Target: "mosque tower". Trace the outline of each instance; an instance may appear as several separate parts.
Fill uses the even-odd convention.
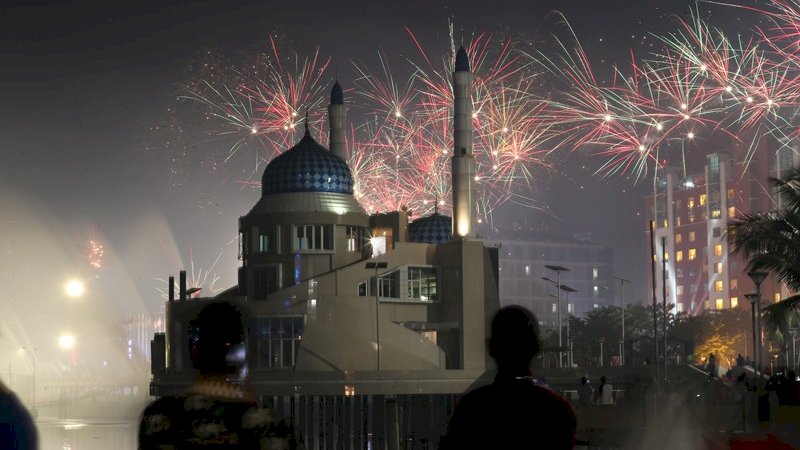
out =
[[[330,131],[329,136],[329,150],[336,155],[346,161],[345,127],[346,119],[343,92],[340,84],[337,80],[332,89],[330,99],[330,104],[328,108],[328,114]]]
[[[472,80],[467,52],[462,45],[457,54],[455,60],[455,70],[453,74],[454,108],[454,154],[452,160],[452,178],[453,210],[452,235],[462,237],[476,237],[475,203],[476,197],[474,182],[475,172],[475,161],[473,153],[472,132],[472,105],[471,100]]]

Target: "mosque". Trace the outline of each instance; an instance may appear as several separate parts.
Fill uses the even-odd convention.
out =
[[[262,197],[239,221],[241,267],[238,272],[238,284],[211,298],[193,298],[181,271],[178,296],[169,293],[166,333],[157,333],[152,342],[152,395],[161,396],[182,392],[195,377],[188,354],[191,318],[208,302],[225,301],[241,305],[248,318],[249,381],[264,405],[291,419],[307,448],[400,448],[400,441],[436,444],[457,396],[485,377],[491,361],[486,351],[490,320],[499,306],[498,248],[483,244],[476,234],[475,160],[472,149],[472,80],[467,53],[462,47],[457,53],[453,78],[454,100],[454,150],[452,158],[453,219],[437,212],[410,222],[405,211],[368,215],[353,195],[353,178],[345,158],[346,114],[342,89],[338,82],[333,86],[328,113],[330,132],[329,150],[317,143],[307,128],[299,143],[271,161],[262,174]]]

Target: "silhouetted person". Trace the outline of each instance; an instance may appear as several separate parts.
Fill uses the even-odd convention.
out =
[[[745,361],[744,357],[740,354],[739,353],[736,359],[736,364],[738,367],[742,367],[745,365]]]
[[[709,372],[709,380],[714,380],[712,379],[716,378],[717,372],[717,367],[715,355],[712,352],[709,356],[707,366],[706,368]]]
[[[601,376],[600,383],[597,393],[597,401],[598,405],[605,406],[614,406],[613,393],[613,385],[609,383],[605,376]]]
[[[493,448],[500,449],[571,449],[575,443],[576,417],[569,403],[550,389],[539,384],[532,376],[530,369],[531,360],[539,352],[538,323],[534,315],[524,307],[510,306],[501,309],[493,319],[488,351],[497,363],[497,374],[493,383],[470,392],[461,399],[450,419],[447,434],[442,438],[441,449]]]
[[[579,402],[581,406],[591,406],[593,401],[594,395],[594,390],[588,377],[581,377],[581,386],[579,392]]]
[[[163,397],[150,404],[144,411],[139,428],[139,445],[141,450],[156,449],[192,449],[196,448],[231,449],[287,449],[295,447],[291,429],[284,422],[274,423],[269,412],[258,407],[254,397],[243,386],[246,379],[245,328],[241,314],[232,304],[216,302],[205,306],[189,324],[190,345],[189,349],[193,365],[199,372],[199,377],[184,395]]]
[[[38,449],[38,442],[36,428],[31,416],[15,394],[0,381],[0,450],[34,450]]]

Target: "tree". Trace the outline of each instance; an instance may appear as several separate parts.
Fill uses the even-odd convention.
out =
[[[734,252],[743,255],[748,261],[747,271],[763,270],[773,274],[793,292],[800,292],[800,168],[794,168],[789,171],[784,178],[768,178],[776,197],[780,200],[778,208],[766,212],[746,213],[740,218],[731,220],[726,230],[725,237]],[[782,341],[790,327],[796,327],[798,323],[798,309],[800,305],[800,295],[795,294],[782,301],[764,308],[765,327]]]

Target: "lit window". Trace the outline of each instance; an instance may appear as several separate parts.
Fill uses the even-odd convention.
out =
[[[527,265],[525,267],[525,275],[530,275],[530,267],[531,266]]]
[[[599,272],[598,268],[594,268],[592,269],[593,273],[593,277],[594,279],[598,278],[599,274]]]
[[[355,396],[356,392],[355,386],[349,385],[345,385],[344,388],[344,396],[347,397],[351,397]]]
[[[717,280],[714,285],[714,289],[716,292],[720,292],[723,291],[724,287],[724,284],[722,280]]]
[[[731,307],[732,308],[736,308],[738,305],[738,297],[731,297],[730,301]]]
[[[722,244],[715,244],[714,247],[714,255],[717,256],[722,256]]]
[[[675,235],[675,243],[678,244],[682,242],[682,234],[679,233]]]
[[[734,290],[738,288],[738,282],[736,278],[732,278],[734,279],[730,279],[729,284],[729,288],[732,290]]]
[[[676,294],[680,296],[681,295],[683,295],[683,285],[677,285],[676,288]]]
[[[669,254],[668,252],[664,252],[663,257],[665,261],[669,261]]]
[[[735,196],[735,190],[731,188],[730,187],[727,191],[727,197],[729,200],[734,198]]]
[[[295,229],[294,250],[304,250],[308,251],[323,250],[333,250],[333,225],[297,225]]]
[[[696,217],[694,211],[690,210],[689,214],[688,215],[688,219],[690,223],[693,223],[695,221]]]
[[[696,249],[692,248],[688,250],[688,260],[692,261],[696,259]]]
[[[715,209],[713,210],[712,211],[712,218],[716,219],[721,217],[721,210],[719,209]]]
[[[421,267],[409,266],[407,272],[407,295],[410,300],[426,302],[432,302],[437,300],[437,271],[435,267]]]
[[[574,313],[574,304],[570,303],[568,305],[568,313]]]
[[[680,250],[676,252],[676,262],[679,262],[683,260],[683,251]]]
[[[724,308],[724,300],[721,298],[716,298],[715,301],[715,306],[717,310],[720,310]]]
[[[715,263],[715,273],[719,273],[718,274],[723,272],[723,267],[721,262],[717,262],[719,263]]]
[[[557,305],[556,303],[552,303],[552,307],[551,311],[552,313],[556,313],[557,311]]]
[[[599,305],[595,303],[594,305],[593,303],[593,309],[595,309],[599,308]]]
[[[706,202],[706,198],[707,198],[706,194],[701,194],[699,197],[699,206],[704,206]]]
[[[684,304],[682,302],[678,302],[677,305],[677,311],[678,313],[682,313],[684,310]]]
[[[693,208],[695,206],[694,197],[689,197],[688,202],[688,208]]]
[[[728,217],[731,218],[735,217],[736,213],[736,208],[732,206],[728,208]]]
[[[689,240],[690,242],[694,242],[695,240],[695,233],[694,231],[690,231],[689,234]]]
[[[259,252],[261,253],[265,253],[269,251],[269,236],[265,234],[260,234],[259,237]]]
[[[780,302],[782,298],[781,297],[781,293],[779,292],[775,292],[774,297],[774,302]]]
[[[351,253],[361,252],[362,242],[362,234],[361,229],[357,227],[348,226],[346,227],[347,247],[347,251]]]

